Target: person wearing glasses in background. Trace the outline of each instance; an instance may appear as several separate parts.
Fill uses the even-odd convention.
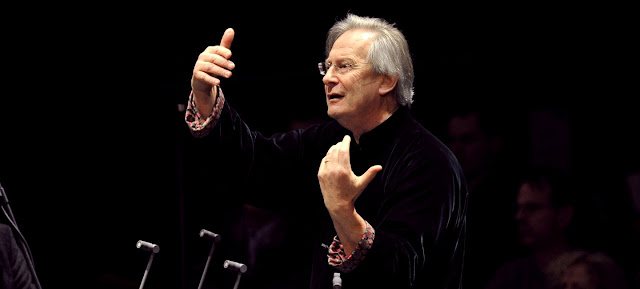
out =
[[[231,28],[226,30],[219,45],[207,47],[199,56],[194,66],[185,120],[195,138],[213,140],[211,146],[198,154],[203,158],[211,153],[220,160],[216,165],[225,165],[225,175],[200,180],[203,184],[213,188],[222,181],[238,180],[238,185],[252,186],[243,200],[254,205],[285,212],[299,221],[298,238],[287,241],[293,243],[307,242],[309,252],[283,251],[281,259],[264,261],[281,268],[286,279],[288,268],[301,267],[305,269],[304,288],[330,288],[334,273],[340,273],[343,288],[460,288],[465,244],[465,227],[468,196],[463,173],[454,155],[442,142],[415,120],[410,111],[413,100],[413,66],[408,44],[403,34],[396,26],[383,19],[348,14],[329,29],[326,41],[326,60],[318,64],[324,85],[329,121],[302,129],[266,136],[251,129],[228,103],[220,85],[220,78],[230,78],[235,65],[231,60],[231,44],[236,32]]]

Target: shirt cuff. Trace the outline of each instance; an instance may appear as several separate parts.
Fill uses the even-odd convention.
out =
[[[197,109],[194,99],[193,92],[190,93],[185,114],[185,120],[192,134],[196,137],[203,137],[208,134],[211,129],[216,125],[219,119],[222,112],[222,108],[224,107],[225,99],[221,89],[218,86],[218,95],[212,112],[207,118],[203,117]]]
[[[347,256],[340,241],[337,236],[334,236],[333,241],[328,251],[328,264],[335,267],[338,270],[342,272],[349,272],[356,268],[366,256],[373,243],[375,236],[375,230],[366,220],[366,228],[361,240],[352,254]]]

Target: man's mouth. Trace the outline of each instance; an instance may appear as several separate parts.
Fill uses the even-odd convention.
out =
[[[329,99],[331,100],[333,99],[345,97],[343,95],[335,94],[331,94],[330,96],[329,94]]]

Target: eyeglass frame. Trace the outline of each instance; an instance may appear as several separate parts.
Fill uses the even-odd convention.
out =
[[[362,64],[370,64],[367,62],[359,62],[355,63],[351,63],[343,64],[342,63],[343,67],[337,66],[336,69],[338,73],[342,75],[347,73],[349,71],[343,71],[346,69],[350,69],[358,66]],[[319,62],[318,64],[318,68],[320,72],[320,74],[324,76],[329,70],[333,65],[333,63],[329,62]]]

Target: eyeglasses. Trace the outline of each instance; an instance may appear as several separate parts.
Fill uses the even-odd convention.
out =
[[[319,62],[318,65],[319,71],[321,75],[326,75],[326,74],[331,67],[335,67],[335,70],[337,74],[345,74],[352,70],[354,68],[362,64],[369,64],[367,63],[342,63],[338,65],[334,66],[333,63],[327,62]]]

